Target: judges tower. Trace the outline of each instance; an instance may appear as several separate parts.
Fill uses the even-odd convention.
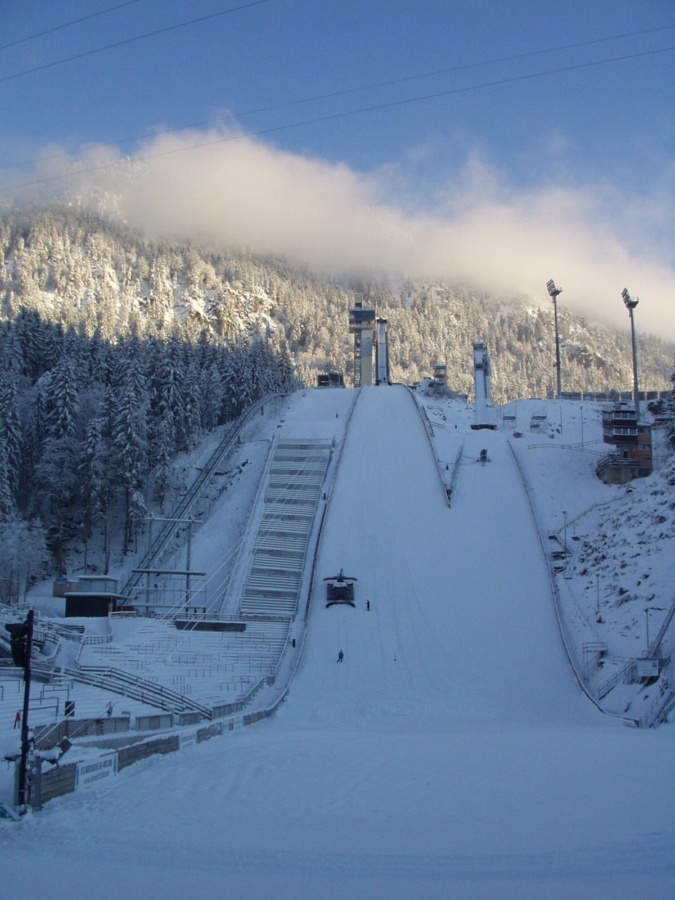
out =
[[[374,328],[375,330],[375,309],[363,309],[362,295],[357,294],[354,307],[349,312],[349,332],[354,335],[354,387],[373,385],[373,362],[372,357]]]
[[[490,378],[490,366],[486,342],[479,341],[473,343],[474,369],[475,394],[474,411],[474,422],[471,429],[496,429],[495,412],[491,397]]]

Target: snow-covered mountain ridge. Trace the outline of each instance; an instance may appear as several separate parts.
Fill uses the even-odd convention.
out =
[[[186,340],[205,334],[210,340],[232,342],[282,328],[293,353],[299,373],[308,385],[315,384],[317,371],[332,369],[351,374],[353,349],[346,318],[357,292],[389,322],[393,379],[411,384],[432,373],[434,363],[445,362],[451,387],[464,394],[471,391],[470,357],[472,340],[487,340],[493,357],[493,392],[496,400],[550,395],[555,387],[553,309],[523,304],[516,297],[507,303],[439,283],[403,281],[395,286],[382,280],[359,277],[343,280],[328,280],[283,260],[243,252],[168,241],[146,241],[123,225],[75,209],[57,208],[46,211],[5,214],[0,221],[0,239],[4,260],[0,270],[0,317],[11,320],[21,308],[38,311],[44,319],[74,326],[109,339],[132,332],[147,337],[177,332]],[[591,325],[560,304],[559,315],[564,389],[572,391],[628,390],[632,382],[630,335]],[[650,336],[639,335],[641,385],[646,390],[665,390],[671,370],[674,346]]]

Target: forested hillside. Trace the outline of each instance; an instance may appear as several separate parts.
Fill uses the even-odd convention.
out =
[[[58,322],[107,341],[134,334],[139,338],[175,336],[182,340],[203,339],[230,346],[265,333],[281,347],[287,340],[299,377],[310,386],[316,383],[316,372],[334,369],[345,372],[350,384],[353,350],[346,320],[356,291],[389,322],[392,378],[409,384],[431,374],[435,363],[446,363],[451,388],[470,395],[472,388],[472,341],[487,340],[492,362],[494,400],[501,402],[517,397],[546,396],[555,388],[555,345],[552,304],[545,299],[541,309],[518,301],[500,302],[439,283],[402,282],[357,278],[338,281],[320,277],[280,259],[263,257],[251,252],[207,249],[204,245],[146,241],[123,226],[84,211],[62,208],[5,215],[0,222],[0,244],[3,250],[0,289],[2,319],[11,321],[22,309],[37,311],[45,321]],[[569,313],[561,299],[558,305],[564,390],[631,390],[632,370],[629,321],[621,334],[589,323]],[[641,386],[647,390],[663,390],[669,385],[674,346],[654,337],[638,335]]]
[[[501,304],[442,285],[354,279],[344,282],[323,278],[282,261],[241,251],[210,250],[201,245],[146,241],[125,227],[86,212],[63,208],[5,215],[0,221],[0,466],[0,599],[18,596],[33,576],[67,570],[69,548],[93,543],[98,560],[133,547],[150,506],[160,509],[175,486],[175,454],[194,448],[205,433],[235,417],[252,402],[266,394],[291,390],[300,382],[315,385],[317,371],[342,370],[351,384],[353,343],[348,331],[348,313],[357,292],[389,322],[392,379],[411,384],[432,373],[434,362],[446,362],[450,388],[472,395],[472,341],[487,339],[491,355],[495,401],[550,394],[555,386],[553,309],[527,308],[516,301]],[[560,307],[564,388],[568,390],[629,390],[632,384],[630,335],[592,328]],[[646,336],[639,343],[641,386],[646,389],[667,389],[672,371],[673,346]]]
[[[81,545],[93,541],[97,557],[109,560],[114,539],[118,553],[132,548],[151,504],[161,510],[168,494],[180,488],[172,462],[178,452],[192,450],[206,432],[230,420],[258,398],[294,388],[291,362],[284,348],[264,337],[230,348],[202,339],[197,342],[153,336],[142,339],[136,334],[105,341],[98,331],[88,338],[73,328],[43,321],[36,312],[25,310],[0,326],[0,599],[16,597],[45,567],[64,574],[69,546],[75,540]]]

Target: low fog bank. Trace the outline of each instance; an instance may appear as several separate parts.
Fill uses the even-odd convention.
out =
[[[637,329],[675,341],[675,266],[668,236],[672,234],[673,209],[665,189],[660,197],[635,197],[616,185],[582,186],[557,182],[522,191],[511,186],[494,170],[477,158],[470,158],[452,181],[439,187],[432,207],[414,206],[415,189],[395,167],[362,174],[342,165],[291,154],[244,134],[215,130],[155,136],[130,157],[122,158],[113,147],[86,147],[76,161],[54,148],[46,149],[30,190],[65,191],[115,199],[116,211],[150,238],[194,239],[203,236],[262,252],[279,253],[328,274],[359,272],[441,280],[501,297],[519,297],[542,304],[548,301],[544,284],[552,276],[564,290],[562,301],[577,314],[618,327],[628,327],[620,292],[627,286],[632,296],[644,298],[636,314]]]

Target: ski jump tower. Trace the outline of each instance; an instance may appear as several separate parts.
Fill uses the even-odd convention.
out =
[[[373,385],[373,364],[372,355],[375,326],[375,310],[363,308],[361,296],[357,294],[354,307],[349,312],[349,332],[354,335],[354,387]]]
[[[474,422],[470,427],[475,430],[482,429],[496,429],[496,418],[491,396],[490,379],[490,367],[486,342],[479,341],[473,343],[474,369],[475,394],[474,413]]]
[[[387,320],[379,317],[376,321],[376,384],[390,384],[390,376],[388,346],[388,329]]]

